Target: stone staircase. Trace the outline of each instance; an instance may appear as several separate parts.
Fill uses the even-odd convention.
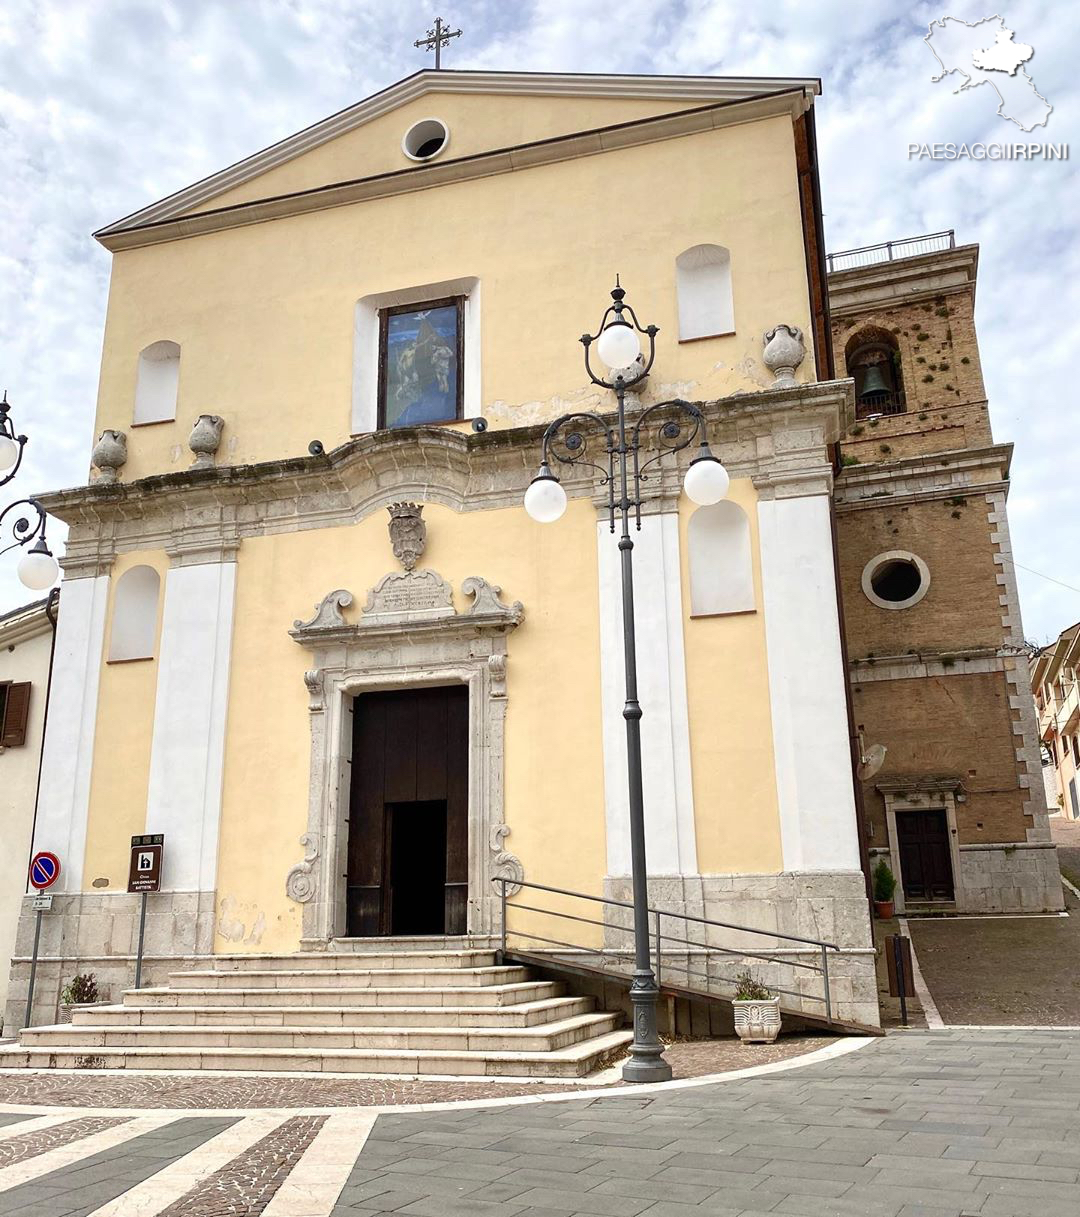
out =
[[[567,996],[565,984],[536,979],[527,967],[498,965],[495,951],[469,948],[443,949],[365,940],[365,947],[288,955],[235,955],[214,957],[212,967],[172,973],[167,987],[125,991],[122,1004],[75,1010],[71,1024],[23,1029],[17,1045],[0,1049],[0,1067],[95,1069],[218,1070],[563,1078],[587,1076],[623,1052],[633,1035],[619,1028],[623,1016],[596,1011],[594,998]]]

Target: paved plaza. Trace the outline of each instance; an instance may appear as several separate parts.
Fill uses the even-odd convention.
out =
[[[200,1111],[37,1107],[11,1104],[0,1118],[0,1217],[255,1217],[347,1217],[390,1213],[421,1217],[638,1217],[754,1217],[765,1213],[797,1217],[1074,1217],[1080,1210],[1080,1035],[1070,1031],[897,1031],[880,1040],[838,1042],[801,1065],[782,1061],[753,1076],[536,1101],[532,1098],[420,1109],[352,1108]]]

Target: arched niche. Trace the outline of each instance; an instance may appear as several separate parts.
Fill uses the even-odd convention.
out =
[[[735,329],[733,301],[730,251],[723,246],[712,244],[699,244],[680,253],[676,259],[676,272],[680,341],[732,333]]]
[[[749,518],[741,507],[732,501],[725,500],[713,505],[700,507],[691,516],[688,529],[691,617],[703,617],[756,611]]]
[[[141,565],[129,569],[118,580],[115,591],[109,649],[109,662],[153,658],[157,627],[157,612],[160,589],[160,576],[153,567]]]
[[[134,413],[133,421],[135,425],[174,420],[176,415],[181,349],[177,342],[162,340],[151,344],[139,352]]]
[[[856,413],[858,418],[866,418],[881,414],[889,415],[905,412],[906,408],[899,347],[895,335],[880,326],[871,325],[862,328],[845,343],[844,358],[846,373],[855,380]]]

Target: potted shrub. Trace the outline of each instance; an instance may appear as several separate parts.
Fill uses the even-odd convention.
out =
[[[756,979],[748,968],[736,975],[736,990],[732,1001],[736,1034],[745,1043],[774,1043],[781,1029],[781,1017],[778,997],[774,996],[768,987]]]
[[[896,885],[896,879],[884,858],[879,859],[872,873],[873,898],[875,914],[879,919],[891,919],[895,914],[894,897]]]
[[[94,1005],[106,1005],[109,1001],[101,999],[95,976],[91,974],[77,974],[61,991],[59,997],[59,1023],[71,1023],[73,1011],[78,1008]]]

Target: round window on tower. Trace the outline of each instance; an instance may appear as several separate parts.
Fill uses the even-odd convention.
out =
[[[892,610],[908,608],[921,601],[929,589],[930,575],[926,562],[908,551],[890,551],[879,555],[866,564],[862,574],[862,589],[869,600],[879,607]]]
[[[449,143],[450,134],[447,126],[442,120],[435,118],[425,118],[412,125],[406,132],[402,141],[402,149],[406,156],[413,161],[424,162],[431,160],[441,153]]]

